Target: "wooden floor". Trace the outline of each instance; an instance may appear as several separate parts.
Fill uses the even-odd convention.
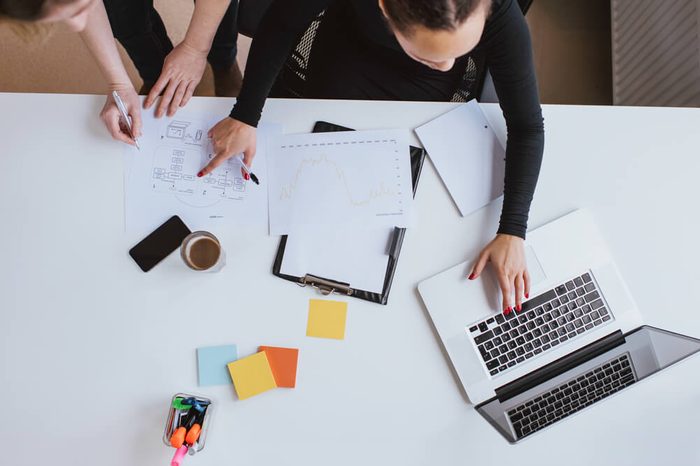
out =
[[[542,103],[612,104],[609,0],[535,0],[527,16],[531,30]],[[77,35],[59,29],[52,31],[47,39],[27,43],[18,37],[4,25],[0,25],[0,92],[22,92],[105,93],[105,86],[100,73]],[[156,0],[156,6],[161,13],[175,44],[183,38],[192,10],[192,0]],[[214,95],[211,75],[208,71],[197,91],[197,95]],[[249,46],[248,38],[240,38],[239,43],[239,62],[244,65]],[[123,50],[122,55],[134,82],[138,87],[141,82]]]

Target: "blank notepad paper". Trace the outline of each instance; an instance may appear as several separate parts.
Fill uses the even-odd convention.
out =
[[[353,289],[382,293],[389,260],[388,250],[395,229],[391,227],[378,229],[312,228],[288,236],[280,273],[300,277],[309,274],[330,279],[349,284]]]
[[[477,102],[472,100],[416,129],[415,131],[459,210],[462,216],[466,216],[488,204],[502,195],[505,175],[505,151]]]

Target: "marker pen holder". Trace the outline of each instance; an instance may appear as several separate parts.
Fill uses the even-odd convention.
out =
[[[171,465],[179,465],[185,454],[193,455],[202,450],[205,445],[207,433],[213,410],[213,403],[211,399],[193,394],[177,393],[172,398],[169,409],[163,437],[164,444],[177,449]]]

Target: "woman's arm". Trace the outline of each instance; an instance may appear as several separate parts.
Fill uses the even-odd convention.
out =
[[[277,0],[272,3],[262,19],[252,41],[240,94],[230,116],[251,126],[257,126],[264,104],[278,74],[302,33],[306,30],[309,25],[334,0]]]
[[[209,173],[234,154],[243,153],[245,165],[251,166],[256,148],[255,128],[260,118],[265,101],[281,68],[300,36],[308,26],[333,0],[276,0],[270,6],[262,19],[251,45],[241,90],[234,107],[229,116],[218,123],[209,131],[209,136],[212,140],[215,156],[211,161],[198,175],[203,176]]]
[[[528,28],[517,1],[513,0],[504,0],[501,8],[495,11],[491,19],[493,26],[489,28],[483,40],[484,51],[487,65],[493,78],[494,85],[507,126],[506,167],[503,208],[498,233],[507,234],[525,238],[530,206],[538,179],[543,156],[544,144],[544,126],[533,59],[531,40]]]
[[[108,84],[109,90],[118,92],[123,101],[132,119],[134,137],[139,137],[141,133],[141,123],[140,102],[137,94],[123,65],[114,40],[104,5],[101,1],[96,1],[91,9],[86,28],[79,34],[97,63]],[[110,94],[100,115],[113,138],[133,145],[134,143],[125,128],[120,125],[120,114]]]
[[[504,311],[511,312],[511,308],[520,309],[523,297],[529,297],[530,280],[525,259],[524,244],[530,207],[539,175],[544,149],[544,128],[535,72],[529,30],[516,0],[504,0],[496,4],[481,42],[480,48],[486,59],[506,122],[507,128],[506,167],[504,185],[504,198],[498,233],[495,239],[484,248],[469,278],[476,279],[489,261],[493,264],[502,290]]]
[[[149,93],[144,103],[144,108],[149,108],[161,93],[163,93],[155,112],[156,117],[160,117],[167,111],[169,116],[174,115],[178,108],[186,105],[200,81],[205,70],[207,57],[210,50],[218,27],[229,5],[231,0],[198,0],[195,4],[194,12],[184,39],[166,57],[160,76]]]
[[[81,37],[99,66],[102,73],[107,80],[110,89],[118,87],[133,86],[122,62],[115,43],[103,3],[100,1],[96,2],[90,15],[85,29],[80,34]]]

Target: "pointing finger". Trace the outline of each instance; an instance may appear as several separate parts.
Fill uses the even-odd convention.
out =
[[[202,177],[207,175],[213,171],[219,166],[227,159],[231,157],[224,153],[218,153],[197,175],[198,177]]]

